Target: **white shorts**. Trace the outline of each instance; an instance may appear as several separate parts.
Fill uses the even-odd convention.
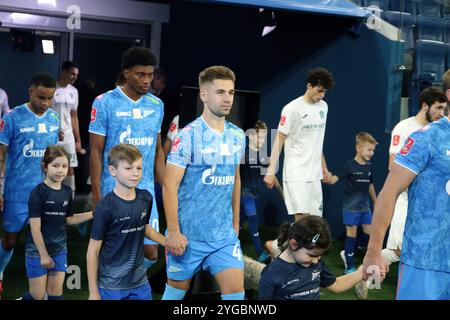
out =
[[[315,181],[283,181],[283,188],[286,207],[289,215],[293,215],[299,213],[316,215],[322,217],[323,211],[323,206],[322,187],[320,179]]]
[[[58,145],[62,145],[69,154],[70,158],[69,159],[69,166],[72,167],[78,167],[78,162],[77,157],[75,144],[75,140],[71,141],[60,141],[59,140]]]
[[[395,250],[400,249],[401,251],[402,246],[404,230],[406,221],[408,206],[405,204],[399,204],[397,203],[395,207],[394,214],[391,222],[389,234],[387,244],[387,248]]]

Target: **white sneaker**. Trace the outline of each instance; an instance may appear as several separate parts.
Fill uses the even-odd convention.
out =
[[[341,250],[340,252],[340,256],[344,263],[345,269],[346,270],[347,270],[347,266],[345,254],[345,250]]]

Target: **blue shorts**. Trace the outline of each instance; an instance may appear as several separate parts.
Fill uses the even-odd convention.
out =
[[[62,272],[66,273],[67,269],[67,250],[63,249],[65,250],[60,251],[57,255],[51,256],[54,262],[54,268],[50,269],[43,268],[40,263],[40,256],[25,256],[25,260],[26,272],[28,278],[35,278],[40,277],[47,274],[51,272]]]
[[[256,204],[256,200],[254,197],[248,196],[241,196],[241,213],[245,213],[244,214],[246,217],[253,216],[257,214]]]
[[[183,281],[192,278],[200,269],[207,270],[213,275],[226,269],[233,268],[244,269],[244,265],[242,252],[239,239],[235,235],[234,238],[216,241],[199,241],[189,240],[187,248],[183,255],[179,256],[175,256],[167,251],[166,258],[167,278],[178,281]]]
[[[450,300],[450,273],[420,269],[401,263],[400,262],[396,300]]]
[[[370,225],[372,220],[372,215],[370,209],[369,211],[361,212],[353,212],[344,210],[343,213],[343,221],[344,225],[354,226],[358,226],[363,224]]]
[[[150,224],[152,228],[159,232],[159,216],[156,201],[154,196],[153,198],[153,202],[152,209],[150,217]],[[144,245],[157,245],[159,244],[155,242],[144,237]]]
[[[28,202],[10,201],[5,201],[4,205],[3,216],[3,230],[10,233],[14,233],[22,231],[22,230],[28,222],[29,215],[28,214]]]
[[[152,300],[151,288],[149,282],[143,285],[135,288],[122,290],[115,290],[109,289],[99,288],[99,292],[102,300]]]

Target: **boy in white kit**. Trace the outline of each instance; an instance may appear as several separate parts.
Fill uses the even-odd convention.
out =
[[[283,171],[283,187],[286,207],[289,215],[295,215],[295,221],[299,220],[304,215],[315,215],[322,216],[323,205],[321,179],[328,180],[331,175],[328,169],[322,152],[327,118],[328,106],[323,99],[327,91],[333,87],[334,81],[332,73],[323,68],[317,68],[309,71],[306,80],[306,91],[304,95],[288,103],[282,110],[277,136],[274,143],[268,173],[264,179],[267,187],[272,188],[275,182],[275,170],[283,145],[285,145],[285,151]],[[271,248],[277,248],[276,240]]]
[[[446,106],[446,98],[444,94],[439,88],[434,87],[430,87],[425,89],[421,92],[419,100],[420,104],[420,109],[416,116],[410,117],[399,122],[393,129],[391,137],[391,142],[389,150],[389,166],[390,168],[397,153],[401,150],[407,138],[414,132],[420,129],[431,122],[441,119],[444,115],[444,110]],[[404,230],[408,208],[408,194],[406,189],[399,197],[396,203],[393,219],[392,219],[386,248],[382,250],[382,254],[388,264],[391,264],[399,261],[402,247]]]
[[[56,90],[51,108],[59,114],[61,123],[61,131],[64,135],[64,140],[58,143],[62,144],[70,156],[69,171],[67,176],[64,181],[64,184],[68,185],[72,190],[72,195],[75,196],[75,184],[74,167],[78,167],[77,152],[82,154],[81,142],[80,137],[77,113],[78,103],[78,91],[73,85],[77,78],[79,73],[77,65],[70,61],[65,61],[61,67],[61,75],[58,81]]]

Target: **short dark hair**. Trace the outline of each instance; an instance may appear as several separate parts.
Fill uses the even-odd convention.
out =
[[[124,52],[121,59],[121,69],[129,69],[136,65],[143,66],[154,66],[157,64],[157,60],[155,56],[150,49],[143,47],[132,47]]]
[[[327,90],[331,90],[332,89],[334,85],[334,81],[333,74],[328,70],[324,68],[318,67],[320,68],[316,68],[309,71],[306,80],[306,84],[310,83],[313,87],[317,86],[321,86],[325,89]]]
[[[37,73],[33,75],[32,80],[31,78],[30,86],[35,87],[44,86],[42,87],[51,88],[56,88],[56,82],[50,73],[46,72],[40,72],[42,73]]]
[[[437,87],[429,87],[425,89],[420,93],[419,102],[420,103],[419,108],[420,109],[423,103],[430,107],[435,103],[438,102],[442,103],[447,101],[445,95],[442,90]]]
[[[70,155],[62,145],[51,145],[46,148],[42,161],[41,160],[42,169],[47,169],[48,165],[56,159],[56,158],[61,157],[66,157],[69,163],[70,159]]]
[[[64,61],[61,66],[61,70],[71,70],[69,69],[74,68],[78,69],[78,67],[73,61],[67,60],[68,61]]]

